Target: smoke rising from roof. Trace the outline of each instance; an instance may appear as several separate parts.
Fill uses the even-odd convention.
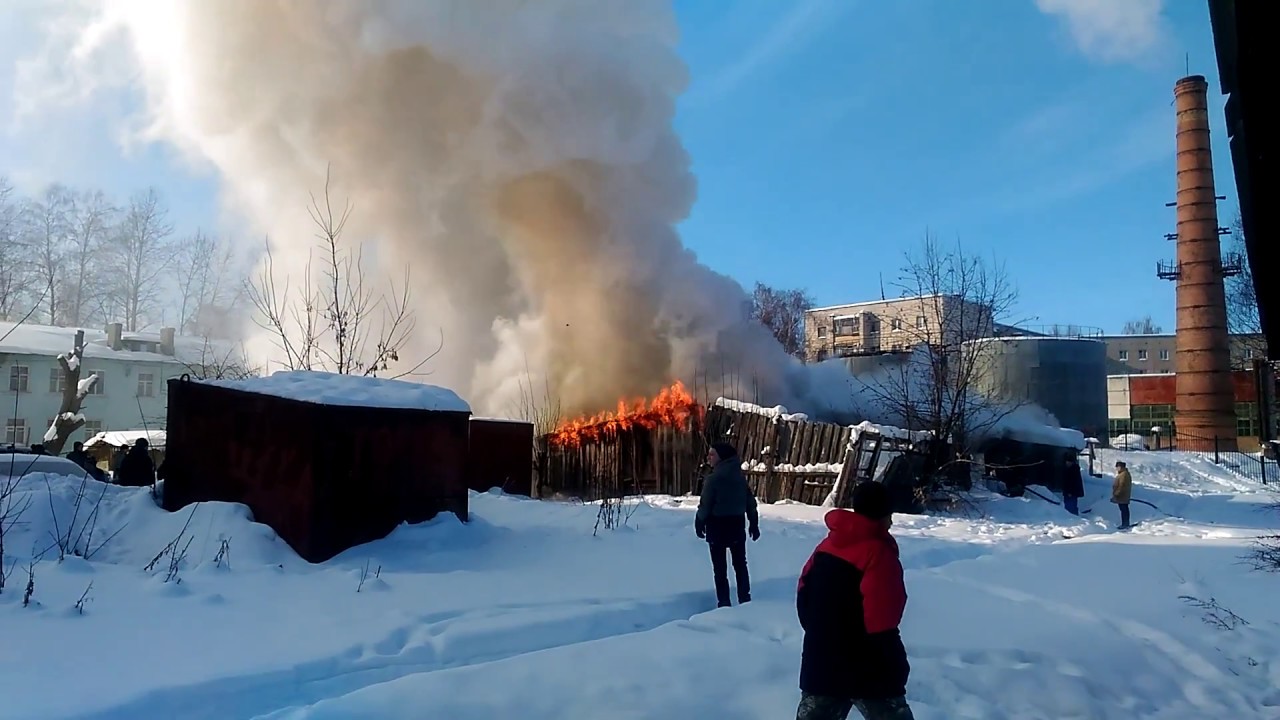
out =
[[[151,137],[173,143],[220,173],[227,203],[270,237],[277,267],[300,273],[315,239],[305,208],[332,170],[335,198],[349,198],[355,209],[348,228],[393,280],[410,267],[419,334],[413,356],[432,352],[443,330],[444,350],[431,362],[431,381],[456,388],[483,412],[510,412],[528,372],[539,386],[546,379],[569,411],[609,408],[620,396],[649,395],[676,378],[691,383],[736,383],[736,394],[803,406],[810,376],[744,315],[748,297],[737,283],[701,264],[682,244],[674,228],[689,212],[697,194],[689,158],[673,128],[676,99],[687,85],[686,71],[676,52],[678,29],[668,0],[380,0],[358,3],[335,0],[176,0],[112,3],[93,30],[101,38],[105,21],[123,29],[143,70]]]

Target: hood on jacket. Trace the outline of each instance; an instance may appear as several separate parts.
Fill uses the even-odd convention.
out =
[[[824,519],[829,531],[828,539],[835,545],[850,545],[863,541],[878,538],[882,539],[891,537],[881,521],[870,518],[852,511],[841,509],[835,509],[828,512]]]

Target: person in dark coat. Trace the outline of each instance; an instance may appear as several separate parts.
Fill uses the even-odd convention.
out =
[[[1082,475],[1077,456],[1074,451],[1069,451],[1065,456],[1065,462],[1062,491],[1064,508],[1073,515],[1080,515],[1078,500],[1084,496],[1084,489]]]
[[[829,533],[812,554],[800,576],[797,593],[797,611],[804,633],[800,680],[801,698],[796,720],[845,720],[855,707],[868,720],[912,720],[913,715],[905,697],[910,668],[898,628],[908,601],[898,547],[891,533],[891,498],[882,483],[862,482],[854,491],[852,512],[836,508],[824,516]]]
[[[149,442],[144,438],[140,438],[126,454],[120,463],[116,471],[116,483],[125,486],[140,487],[153,485],[155,481],[155,467],[149,453]]]
[[[73,444],[73,450],[67,453],[66,459],[71,461],[83,469],[88,473],[92,474],[96,468],[96,464],[93,460],[84,450],[84,444],[78,441]]]
[[[754,542],[760,538],[757,502],[742,472],[737,452],[730,444],[716,442],[708,451],[707,460],[713,468],[704,481],[695,521],[695,531],[698,537],[706,540],[710,548],[718,607],[730,607],[730,587],[727,572],[726,552],[731,556],[736,578],[739,603],[747,603],[751,600],[749,575],[746,557],[746,540],[749,535]]]

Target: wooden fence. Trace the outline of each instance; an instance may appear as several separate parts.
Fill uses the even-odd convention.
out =
[[[756,407],[735,403],[728,406],[716,405],[696,414],[686,427],[626,428],[578,444],[558,445],[545,437],[539,441],[536,464],[539,497],[568,496],[590,501],[636,494],[682,495],[700,492],[708,446],[715,442],[728,442],[737,449],[750,485],[761,502],[771,503],[786,499],[812,505],[822,504],[837,486],[842,489],[835,505],[847,508],[850,491],[857,481],[873,479],[891,455],[908,450],[908,440],[884,435],[866,426],[855,428],[779,415]]]

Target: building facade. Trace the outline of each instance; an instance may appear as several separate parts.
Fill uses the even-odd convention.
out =
[[[1148,437],[1154,435],[1153,429],[1158,428],[1161,435],[1167,438],[1178,432],[1175,418],[1176,402],[1176,375],[1172,372],[1113,375],[1107,376],[1108,418],[1109,437],[1132,434]],[[1235,406],[1235,438],[1241,451],[1253,452],[1259,450],[1259,441],[1264,434],[1260,425],[1259,396],[1254,372],[1249,370],[1237,370],[1232,372]]]
[[[989,309],[956,296],[933,295],[854,303],[817,308],[806,311],[804,322],[805,356],[807,360],[817,362],[836,357],[851,357],[891,352],[904,352],[922,344],[951,344],[993,335],[995,327]]]
[[[167,380],[187,374],[202,376],[210,365],[223,361],[204,339],[177,337],[174,329],[162,329],[159,334],[125,333],[119,324],[112,324],[101,332],[86,330],[81,380],[96,374],[97,379],[81,410],[87,422],[70,440],[84,441],[99,432],[111,430],[163,429],[166,422]],[[40,442],[60,410],[65,378],[56,356],[72,351],[77,329],[0,322],[0,377],[5,378],[8,393],[4,402],[4,445],[28,445]]]
[[[1176,334],[1143,334],[1138,335],[1111,335],[1102,337],[1107,347],[1108,375],[1151,374],[1175,373]],[[1265,341],[1260,335],[1239,334],[1230,336],[1231,356],[1231,366],[1235,371],[1249,368],[1253,360],[1267,357]]]

